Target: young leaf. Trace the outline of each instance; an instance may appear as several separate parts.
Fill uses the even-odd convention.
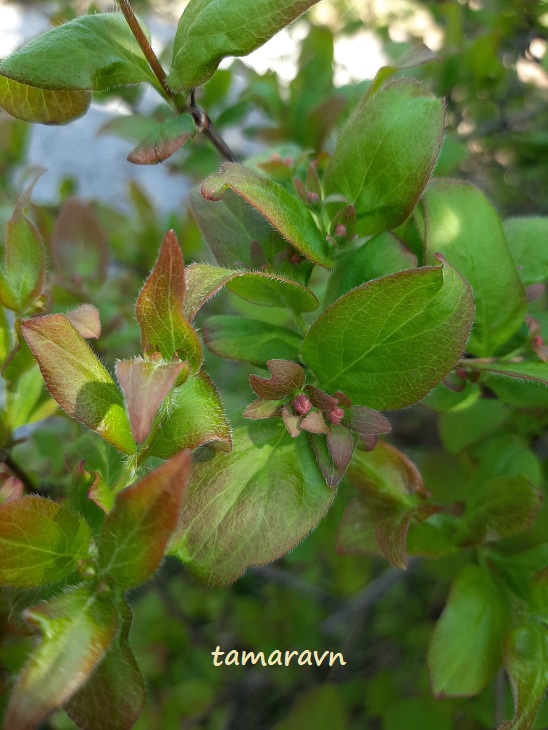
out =
[[[86,302],[73,310],[65,313],[65,315],[77,330],[80,335],[85,339],[96,339],[100,337],[101,329],[100,317],[99,312],[95,306]]]
[[[329,391],[340,389],[354,402],[376,409],[398,409],[417,402],[452,369],[462,354],[470,329],[473,313],[473,302],[469,287],[455,269],[443,261],[440,267],[424,267],[387,276],[353,289],[334,303],[314,322],[304,339],[302,347],[303,359],[315,374],[321,387]]]
[[[312,292],[300,284],[275,274],[249,271],[240,271],[222,268],[205,264],[191,264],[186,271],[186,292],[183,309],[186,316],[190,321],[195,317],[200,308],[224,286],[236,295],[247,301],[263,306],[288,308],[300,312],[314,311],[318,306],[318,301]]]
[[[496,431],[508,418],[510,414],[508,407],[503,403],[495,399],[480,398],[476,400],[468,407],[442,414],[439,423],[440,438],[444,447],[449,453],[456,454],[471,445],[480,441],[488,435]]]
[[[218,447],[231,449],[231,430],[218,394],[214,384],[205,373],[202,372],[195,376],[190,376],[186,382],[174,390],[157,417],[157,429],[156,434],[150,444],[149,454],[166,459],[185,448],[192,450],[206,443],[219,442]]]
[[[226,163],[217,174],[205,180],[201,188],[204,198],[215,201],[221,200],[225,190],[229,188],[262,214],[287,241],[308,260],[330,270],[333,264],[326,241],[314,222],[310,212],[304,204],[278,183],[240,164],[234,163]]]
[[[544,243],[548,237],[548,217],[532,216],[511,218],[504,221],[503,227],[507,242],[517,268],[522,283],[526,286],[536,283],[543,283],[548,277],[548,252]]]
[[[148,436],[154,419],[161,404],[173,386],[184,366],[183,362],[159,362],[136,359],[116,362],[116,374],[125,398],[128,413],[133,437],[137,443],[143,443]]]
[[[193,117],[187,112],[159,123],[128,156],[128,161],[135,164],[146,165],[161,163],[177,152],[196,131],[196,127]]]
[[[87,557],[90,543],[90,534],[86,524],[80,517],[54,502],[41,497],[31,495],[3,504],[0,508],[0,551],[2,555],[0,566],[0,584],[26,587],[58,582],[70,575],[76,568],[79,560]]]
[[[22,730],[29,730],[39,725],[50,712],[63,705],[82,686],[108,649],[116,635],[119,621],[115,605],[110,601],[95,594],[91,586],[83,585],[26,611],[25,618],[39,629],[43,636],[41,644],[31,656],[18,677],[10,697],[4,720],[6,727]]]
[[[458,545],[465,546],[515,535],[529,528],[541,504],[542,495],[533,488],[526,478],[518,476],[501,476],[490,481],[479,489],[474,496],[459,524]]]
[[[0,107],[13,117],[31,123],[54,124],[65,124],[74,120],[85,114],[91,104],[91,94],[86,91],[64,91],[43,89],[21,83],[0,75]]]
[[[38,363],[48,390],[67,414],[83,422],[124,453],[134,453],[135,447],[124,405],[122,395],[107,371],[68,319],[63,314],[54,314],[25,321],[22,325],[23,334]]]
[[[265,378],[252,374],[249,377],[250,385],[253,391],[261,398],[268,400],[275,400],[289,396],[294,391],[302,388],[305,380],[305,373],[304,368],[297,363],[285,360],[272,360],[267,362],[267,366],[270,372],[271,378]]]
[[[548,385],[548,363],[536,361],[507,362],[501,361],[489,363],[475,362],[472,360],[466,364],[467,369],[493,374],[505,381],[529,381],[537,384]]]
[[[189,362],[192,372],[198,372],[202,362],[202,348],[198,335],[183,314],[182,309],[185,292],[185,275],[183,257],[174,231],[169,231],[164,237],[157,261],[139,296],[136,307],[136,314],[141,330],[142,349],[145,355],[159,350],[165,360],[170,361],[175,353]]]
[[[202,334],[204,342],[210,351],[220,357],[247,362],[258,365],[264,365],[269,359],[298,359],[302,338],[292,330],[257,320],[244,317],[225,315],[219,315],[208,319],[204,324]]]
[[[399,450],[393,446],[380,440],[372,451],[356,450],[348,471],[348,477],[357,489],[368,499],[374,499],[382,502],[399,504],[406,507],[416,504],[415,494],[424,495],[426,491],[421,475],[416,466]]]
[[[472,696],[479,693],[493,677],[501,663],[501,645],[509,620],[508,600],[492,574],[476,565],[468,565],[459,574],[454,583],[446,606],[434,629],[428,653],[428,664],[432,688],[436,696]]]
[[[329,507],[334,497],[334,490],[328,489],[317,467],[312,453],[305,443],[295,443],[279,420],[251,422],[249,428],[239,428],[234,435],[234,450],[229,454],[219,453],[210,460],[195,464],[183,510],[180,526],[172,542],[171,551],[181,559],[198,578],[214,585],[225,585],[232,582],[251,565],[271,562],[293,548],[319,521]]]
[[[121,627],[116,638],[108,652],[86,682],[71,698],[64,708],[69,716],[81,730],[95,730],[100,727],[106,730],[130,730],[141,713],[146,697],[144,681],[128,641],[132,616],[130,607],[125,603],[121,607]]]
[[[4,274],[0,276],[0,301],[8,308],[18,312],[23,312],[29,308],[37,297],[41,294],[45,277],[45,251],[39,230],[25,215],[25,210],[28,206],[31,193],[35,183],[41,174],[41,171],[31,185],[29,189],[20,196],[17,202],[12,215],[8,221],[5,254],[5,267]]]
[[[236,6],[231,0],[191,0],[179,21],[174,43],[172,68],[168,78],[168,84],[175,91],[183,91],[205,84],[215,72],[222,59],[228,56],[245,56],[253,51],[315,4],[319,0],[240,0]]]
[[[336,463],[330,451],[325,435],[312,432],[308,432],[308,441],[313,452],[319,469],[328,487],[334,488],[339,484],[345,473],[348,462],[341,461],[339,464]]]
[[[476,309],[474,324],[467,347],[468,351],[480,357],[492,355],[522,324],[525,312],[525,294],[503,233],[501,221],[491,204],[480,191],[468,183],[448,180],[434,180],[427,190],[424,197],[425,246],[429,256],[439,252],[466,278],[473,290]]]
[[[191,452],[185,450],[159,466],[134,485],[128,487],[118,494],[113,508],[104,522],[98,541],[98,566],[101,571],[115,580],[117,588],[126,589],[139,585],[148,579],[158,567],[163,558],[168,541],[177,524],[180,509],[192,466]]]
[[[118,85],[146,82],[156,85],[156,80],[139,46],[122,15],[118,13],[99,13],[77,18],[54,28],[43,34],[0,62],[0,74],[21,83],[44,89],[69,91],[80,90],[102,91]]]
[[[404,221],[414,208],[430,176],[440,149],[444,128],[444,107],[441,99],[436,99],[426,87],[412,79],[400,79],[387,84],[370,97],[366,97],[358,106],[339,135],[337,145],[324,177],[325,195],[337,194],[345,196],[347,203],[354,204],[361,234],[366,235],[378,233],[392,229]]]
[[[336,549],[339,554],[365,554],[382,557],[383,553],[378,543],[376,532],[376,526],[373,517],[364,500],[356,498],[348,503],[337,529],[336,542]]]
[[[500,726],[499,730],[530,730],[533,726],[538,709],[545,696],[546,688],[548,684],[548,633],[545,625],[529,621],[520,623],[512,628],[505,637],[503,649],[504,664],[511,684],[514,699],[515,711],[513,720]]]

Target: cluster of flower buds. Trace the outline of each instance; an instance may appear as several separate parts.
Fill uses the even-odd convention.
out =
[[[292,178],[297,193],[301,200],[309,207],[316,209],[320,206],[322,198],[321,186],[317,170],[317,161],[312,161],[307,170],[305,183],[297,177]]]
[[[348,205],[336,214],[330,226],[330,232],[327,238],[328,242],[337,247],[341,247],[346,245],[357,238],[355,231],[356,223],[356,215],[354,205]]]
[[[361,442],[361,447],[368,450],[374,447],[379,434],[388,433],[391,429],[390,423],[382,414],[366,407],[353,405],[349,398],[339,390],[331,395],[313,385],[305,385],[305,369],[296,362],[285,360],[271,360],[266,363],[272,378],[265,378],[255,375],[250,375],[250,385],[258,398],[245,409],[244,416],[251,419],[281,417],[289,434],[295,439],[303,431],[307,432],[319,465],[329,486],[334,486],[340,481],[348,465],[357,442]]]

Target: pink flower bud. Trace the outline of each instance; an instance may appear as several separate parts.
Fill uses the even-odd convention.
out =
[[[313,192],[308,192],[306,196],[310,204],[315,205],[319,203],[319,196],[317,193]]]
[[[294,410],[297,414],[305,416],[312,408],[312,404],[309,398],[303,392],[293,399],[292,404]]]
[[[330,422],[335,425],[339,424],[342,420],[344,418],[345,414],[344,410],[340,406],[336,406],[328,413],[327,417]]]
[[[334,232],[336,236],[340,237],[341,238],[346,238],[348,234],[347,229],[343,224],[338,224],[340,225],[337,225]]]

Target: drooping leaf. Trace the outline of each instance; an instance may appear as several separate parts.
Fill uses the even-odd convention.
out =
[[[80,117],[86,113],[91,103],[91,94],[86,91],[64,91],[43,89],[19,82],[0,75],[0,107],[13,117],[31,123],[54,124],[66,124]]]
[[[416,466],[398,449],[384,441],[380,440],[372,451],[356,450],[351,464],[348,470],[349,479],[360,492],[368,499],[375,499],[381,501],[398,503],[404,506],[410,506],[416,504],[415,495],[425,495],[425,487],[421,476]]]
[[[176,91],[182,91],[205,84],[216,70],[221,60],[228,56],[244,56],[262,45],[275,34],[302,14],[319,0],[242,0],[236,5],[230,0],[191,0],[180,19],[175,37],[171,71],[168,77],[168,85]]]
[[[83,422],[124,453],[134,453],[135,447],[121,393],[105,368],[68,319],[63,314],[53,314],[25,321],[22,325],[23,334],[38,363],[48,390],[67,414]]]
[[[177,152],[196,131],[194,119],[190,114],[185,113],[158,124],[128,156],[128,161],[135,164],[146,165],[161,163]]]
[[[2,556],[0,563],[0,584],[14,586],[37,586],[46,583],[55,583],[70,575],[76,569],[78,561],[86,557],[89,550],[90,536],[89,531],[84,521],[76,515],[53,501],[40,497],[32,495],[0,505],[0,552]]]
[[[21,83],[44,89],[70,91],[81,90],[102,91],[118,85],[146,82],[156,85],[156,80],[123,16],[118,13],[99,13],[78,18],[49,30],[0,62],[0,74]]]
[[[51,240],[51,251],[53,264],[56,270],[63,280],[69,282],[73,285],[80,286],[82,282],[95,284],[103,282],[107,274],[108,256],[108,239],[107,234],[99,220],[92,204],[74,197],[65,201],[57,218]]]
[[[299,357],[300,345],[302,337],[290,329],[250,318],[226,315],[220,315],[209,318],[205,323],[202,332],[203,339],[208,349],[219,357],[262,365],[271,359],[295,359]]]
[[[100,726],[104,730],[131,730],[142,710],[146,696],[144,681],[128,641],[132,616],[130,607],[124,603],[121,607],[121,628],[109,651],[92,673],[87,682],[72,697],[64,708],[71,719],[83,730],[94,730]]]
[[[451,370],[462,354],[472,322],[473,302],[469,287],[455,269],[443,262],[441,267],[415,269],[387,276],[356,288],[339,299],[316,320],[305,337],[302,347],[303,359],[315,374],[321,387],[331,391],[340,389],[354,402],[376,409],[393,409],[405,407],[418,401]]]
[[[525,294],[504,236],[501,222],[495,210],[483,194],[469,183],[437,179],[426,190],[424,198],[425,243],[428,256],[440,253],[465,277],[473,290],[476,309],[474,324],[467,347],[468,351],[480,357],[492,355],[522,324],[525,312]]]
[[[122,390],[124,394],[133,437],[137,443],[143,443],[148,436],[158,409],[177,379],[184,367],[183,362],[159,362],[135,359],[116,362],[116,373]]]
[[[98,566],[101,571],[115,580],[117,587],[124,590],[139,585],[149,578],[159,566],[171,535],[177,524],[180,509],[192,466],[190,451],[183,451],[162,464],[138,482],[118,493],[114,506],[105,521],[98,539]]]
[[[75,309],[65,313],[65,315],[74,326],[82,337],[86,339],[96,339],[100,337],[101,331],[101,325],[99,316],[99,312],[95,306],[88,303],[84,303]]]
[[[504,221],[503,227],[507,242],[522,283],[526,286],[536,283],[543,283],[548,277],[548,252],[545,243],[548,237],[548,217],[531,216],[510,218]]]
[[[170,457],[185,448],[192,450],[206,443],[217,442],[221,448],[231,448],[231,430],[218,394],[214,384],[203,371],[197,375],[189,377],[185,383],[175,389],[165,403],[157,417],[157,431],[150,445],[150,454],[165,459]]]
[[[186,293],[183,305],[183,311],[188,319],[192,320],[202,306],[224,286],[242,299],[263,306],[288,308],[300,312],[314,311],[318,305],[318,301],[312,292],[300,284],[275,274],[259,272],[231,270],[205,264],[191,264],[186,271]]]
[[[136,308],[137,319],[141,329],[142,350],[146,354],[159,351],[165,360],[170,361],[174,354],[178,354],[180,358],[189,362],[192,372],[198,372],[202,361],[202,347],[197,333],[184,316],[182,309],[185,295],[185,274],[182,253],[174,231],[169,231],[164,237],[159,255],[154,268],[140,293]]]
[[[432,688],[436,696],[472,696],[480,692],[494,676],[501,663],[502,640],[509,621],[509,610],[508,599],[491,573],[475,565],[468,565],[459,574],[454,583],[446,606],[434,629],[428,653],[428,664]]]
[[[225,163],[220,172],[205,180],[201,188],[204,198],[215,201],[222,199],[225,190],[229,188],[262,214],[287,241],[309,261],[329,269],[333,265],[327,243],[315,223],[308,208],[296,197],[291,194],[280,184],[240,164],[234,163]]]
[[[477,490],[459,524],[458,544],[466,546],[519,534],[530,527],[536,513],[540,507],[542,497],[540,493],[532,487],[528,480],[520,476],[501,476],[490,481]]]
[[[181,524],[172,543],[171,551],[179,557],[197,577],[211,584],[225,585],[233,581],[251,565],[263,564],[276,559],[294,547],[319,521],[329,507],[334,497],[334,490],[328,489],[307,443],[291,438],[278,419],[250,423],[249,428],[239,428],[234,435],[234,450],[229,454],[219,453],[210,460],[195,464],[183,509]]]
[[[119,621],[116,607],[111,601],[97,596],[91,586],[84,585],[26,611],[25,618],[42,632],[42,641],[19,675],[12,691],[4,719],[6,727],[29,730],[39,725],[50,712],[63,705],[84,683],[106,652],[116,635]]]
[[[13,212],[7,223],[7,232],[5,252],[5,265],[4,270],[0,275],[0,300],[3,305],[17,312],[23,312],[27,310],[41,293],[44,284],[45,274],[45,251],[40,232],[33,222],[27,218],[25,211],[29,204],[33,187],[43,171],[39,171],[28,189],[18,199]]]
[[[383,233],[374,237],[358,249],[344,252],[337,260],[336,266],[329,280],[326,298],[329,304],[355,287],[371,280],[417,266],[417,258],[393,233]]]
[[[416,204],[430,176],[440,149],[444,128],[444,107],[441,99],[436,99],[426,87],[410,79],[400,79],[387,84],[370,97],[366,97],[358,106],[339,135],[337,145],[324,177],[325,195],[342,195],[355,206],[360,233],[369,235],[393,229],[407,218]]]
[[[502,724],[498,730],[532,730],[538,709],[545,696],[546,689],[548,685],[548,632],[544,624],[530,621],[519,623],[509,631],[504,640],[503,650],[504,664],[511,684],[515,708],[513,720]]]

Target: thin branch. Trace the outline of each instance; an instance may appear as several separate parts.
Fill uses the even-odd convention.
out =
[[[505,667],[501,666],[497,674],[495,684],[495,725],[497,728],[504,722],[505,714],[506,675]]]
[[[7,451],[2,450],[0,453],[0,461],[4,463],[10,470],[23,484],[28,491],[35,491],[36,488],[31,478],[27,473]]]
[[[290,589],[303,595],[309,596],[315,600],[323,604],[331,604],[338,603],[338,600],[325,591],[278,567],[270,565],[251,568],[250,572],[262,577],[267,580]]]
[[[179,112],[187,111],[193,116],[197,130],[209,139],[223,157],[230,162],[236,162],[236,157],[232,151],[215,128],[206,112],[195,103],[194,90],[191,91],[190,103],[186,103],[180,95],[176,93],[168,86],[166,74],[143,31],[128,0],[117,0],[121,11],[130,29],[141,49],[151,69],[158,81],[167,98],[171,100]]]

